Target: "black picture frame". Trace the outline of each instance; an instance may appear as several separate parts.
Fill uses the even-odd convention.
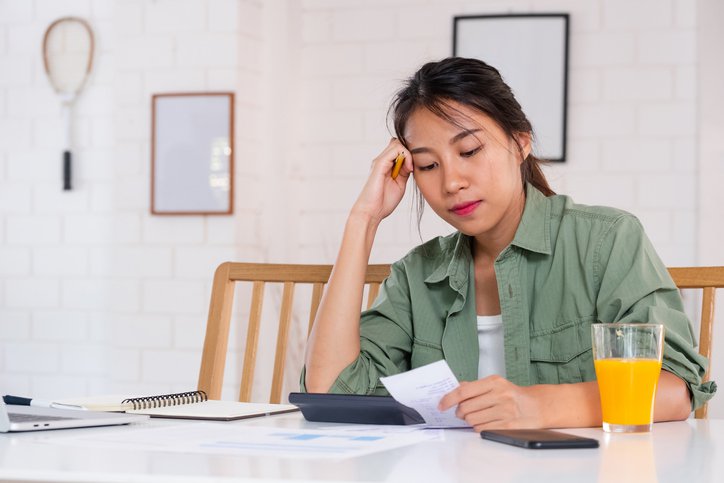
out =
[[[498,69],[506,83],[510,86],[532,125],[536,141],[534,154],[547,161],[562,162],[566,161],[568,86],[569,29],[569,13],[537,13],[529,14],[464,15],[453,17],[453,56],[478,58]]]

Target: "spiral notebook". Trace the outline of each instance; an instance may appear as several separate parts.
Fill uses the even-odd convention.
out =
[[[275,404],[209,400],[203,391],[188,392],[148,396],[128,397],[110,395],[56,400],[53,404],[95,411],[109,411],[142,414],[160,418],[213,420],[226,421],[266,416],[291,412],[299,410],[296,406],[289,404]]]

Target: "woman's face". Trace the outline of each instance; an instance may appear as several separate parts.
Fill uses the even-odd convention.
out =
[[[517,136],[522,150],[522,154],[514,140],[507,136],[497,123],[484,114],[461,104],[450,102],[450,112],[454,117],[456,125],[421,107],[413,112],[407,123],[404,134],[414,165],[414,178],[425,200],[439,216],[462,233],[472,236],[507,236],[512,239],[520,219],[525,200],[520,171],[520,164],[530,151],[530,137],[524,133]]]

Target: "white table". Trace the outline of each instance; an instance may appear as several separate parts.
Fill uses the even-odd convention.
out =
[[[724,420],[690,420],[682,422],[656,424],[651,434],[605,434],[599,429],[572,429],[567,432],[597,438],[602,446],[597,449],[573,450],[527,450],[483,440],[471,430],[445,430],[443,441],[430,441],[350,459],[286,459],[269,456],[194,454],[175,453],[158,450],[114,450],[97,447],[87,448],[62,444],[47,439],[67,438],[70,433],[137,431],[144,428],[182,424],[177,421],[155,419],[141,425],[0,435],[0,481],[107,482],[162,482],[295,481],[524,482],[638,482],[681,482],[692,483],[724,481]],[[242,431],[250,425],[313,429],[319,425],[304,421],[300,414],[294,413],[259,419],[215,424],[232,425]]]

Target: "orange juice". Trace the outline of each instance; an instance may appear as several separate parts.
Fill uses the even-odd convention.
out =
[[[632,359],[612,358],[610,359],[599,359],[594,362],[600,393],[603,421],[608,424],[621,425],[647,425],[653,422],[653,402],[662,363],[656,359]]]

